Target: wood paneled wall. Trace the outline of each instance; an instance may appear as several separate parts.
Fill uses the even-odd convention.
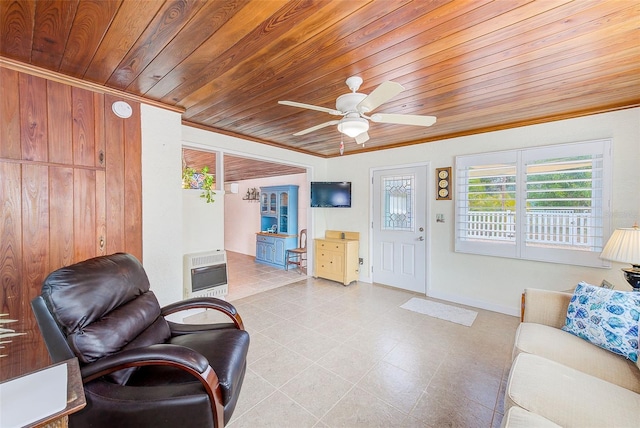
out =
[[[13,338],[0,352],[9,356],[0,359],[0,381],[46,366],[50,361],[30,306],[30,301],[39,294],[43,280],[52,270],[92,257],[121,251],[130,253],[142,260],[141,137],[139,104],[129,101],[134,111],[132,118],[121,119],[112,112],[111,105],[117,98],[0,67],[0,198],[0,312],[20,321],[4,326],[28,334]]]

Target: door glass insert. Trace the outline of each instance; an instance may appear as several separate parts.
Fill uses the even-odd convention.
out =
[[[283,191],[280,195],[280,219],[279,232],[284,234],[288,233],[288,193]]]
[[[269,212],[274,213],[276,213],[276,207],[277,197],[276,193],[270,193],[269,198]]]
[[[405,176],[391,176],[382,178],[383,205],[382,222],[381,229],[386,230],[409,231],[414,231],[414,218],[415,196],[414,192],[415,180],[415,175],[409,175]]]

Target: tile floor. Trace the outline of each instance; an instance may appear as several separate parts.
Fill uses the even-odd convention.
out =
[[[234,273],[233,258],[229,256],[230,292],[228,298],[237,308],[251,337],[247,371],[238,405],[228,426],[232,428],[253,427],[485,427],[498,427],[501,421],[504,390],[510,364],[510,354],[518,318],[477,309],[478,315],[471,328],[406,310],[398,307],[417,294],[366,283],[353,283],[347,287],[335,282],[301,276],[296,272],[259,274],[263,265],[247,264]],[[233,289],[234,274],[252,276],[243,292]],[[274,285],[272,275],[283,275],[284,281],[299,280],[283,286]],[[265,281],[265,291],[250,295],[249,291],[261,289],[256,274]]]
[[[255,262],[255,257],[235,252],[227,251],[227,270],[229,289],[229,294],[224,298],[229,301],[237,300],[244,297],[275,288],[305,278],[295,266],[290,266],[291,270],[287,271],[279,269],[266,265]]]

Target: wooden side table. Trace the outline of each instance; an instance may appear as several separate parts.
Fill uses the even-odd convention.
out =
[[[347,285],[353,281],[357,281],[359,276],[359,232],[350,232],[327,230],[324,239],[315,239],[315,277],[320,277],[340,282]]]

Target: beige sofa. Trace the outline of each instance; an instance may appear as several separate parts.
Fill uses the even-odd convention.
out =
[[[524,318],[516,333],[513,355],[513,361],[505,393],[505,414],[502,424],[504,428],[534,427],[597,428],[621,427],[640,428],[640,363],[636,364],[626,358],[603,349],[560,329],[564,325],[571,294],[537,289],[526,289],[524,299]]]

